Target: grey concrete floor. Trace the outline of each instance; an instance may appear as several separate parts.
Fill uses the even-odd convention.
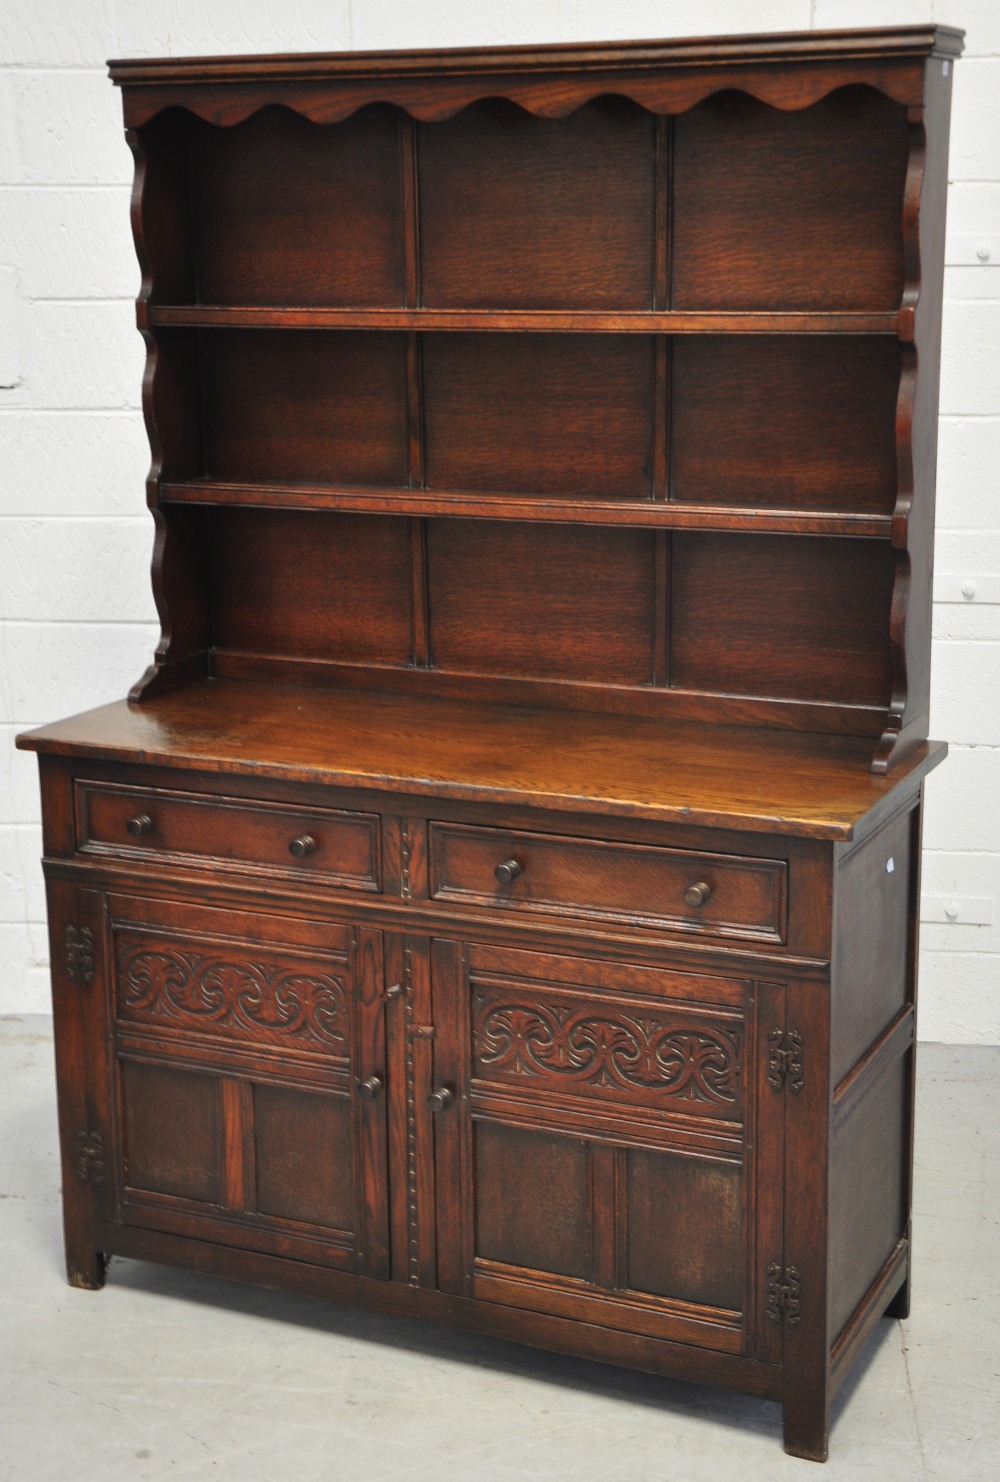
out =
[[[63,1273],[50,1023],[42,1019],[0,1019],[0,1474],[4,1482],[237,1479],[241,1482],[424,1482],[627,1482],[684,1482],[801,1477],[949,1482],[1000,1478],[1000,1302],[997,1259],[1000,1186],[1000,1050],[924,1046],[920,1051],[913,1316],[906,1323],[884,1321],[838,1399],[827,1468],[783,1455],[778,1406],[340,1307],[123,1260],[113,1261],[106,1289],[96,1295],[67,1288]]]

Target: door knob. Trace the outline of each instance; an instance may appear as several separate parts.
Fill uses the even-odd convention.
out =
[[[708,882],[701,881],[691,885],[684,891],[684,900],[690,907],[699,907],[705,904],[711,895],[712,889]]]
[[[524,867],[522,863],[516,859],[512,858],[497,865],[494,871],[495,877],[501,885],[507,885],[513,882],[519,875],[523,873]]]
[[[454,1092],[445,1085],[434,1090],[428,1095],[427,1104],[432,1111],[439,1112],[446,1110],[454,1100]]]
[[[383,1083],[380,1077],[374,1075],[366,1079],[357,1081],[357,1088],[359,1096],[366,1100],[373,1101],[379,1096],[383,1088]]]
[[[304,834],[291,840],[288,851],[295,857],[301,859],[315,851],[317,847],[317,842],[314,837],[308,834]]]

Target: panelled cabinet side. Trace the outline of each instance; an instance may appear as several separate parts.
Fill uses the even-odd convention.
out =
[[[107,1094],[105,1008],[105,925],[101,894],[85,881],[64,879],[45,865],[62,1180],[63,1225],[67,1272],[70,1285],[98,1290],[104,1283],[107,1258],[99,1230],[111,1207],[113,1135]],[[70,770],[61,758],[40,757],[44,846],[47,859],[71,853],[75,841]]]

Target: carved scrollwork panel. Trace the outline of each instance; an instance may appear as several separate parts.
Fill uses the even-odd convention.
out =
[[[349,1054],[349,1015],[344,981],[313,962],[261,950],[243,960],[232,947],[210,954],[188,950],[170,940],[120,938],[117,959],[118,1015],[128,1021],[178,1025],[271,1043],[321,1047],[345,1059]]]
[[[737,1025],[650,1008],[648,1012],[614,1006],[524,998],[480,989],[475,992],[473,1009],[475,1073],[485,1079],[521,1083],[544,1079],[554,1089],[578,1088],[607,1093],[645,1093],[657,1103],[693,1103],[698,1111],[713,1109],[735,1116],[741,1101],[741,1039]]]

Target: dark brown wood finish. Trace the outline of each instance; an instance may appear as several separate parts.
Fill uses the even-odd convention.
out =
[[[935,374],[944,130],[925,126],[924,107],[944,109],[956,33],[911,31],[779,39],[740,50],[724,42],[369,58],[292,59],[242,64],[116,64],[140,157],[134,226],[147,269],[139,315],[151,345],[150,436],[163,451],[150,486],[160,526],[155,579],[165,630],[150,694],[210,670],[246,678],[216,634],[211,579],[188,549],[204,528],[175,506],[210,503],[644,526],[654,528],[859,536],[893,543],[891,608],[870,588],[868,563],[883,559],[857,547],[870,669],[845,706],[833,655],[751,687],[726,664],[718,631],[699,665],[672,662],[664,539],[652,544],[657,586],[648,621],[652,664],[635,697],[606,693],[593,662],[560,687],[510,695],[551,705],[686,715],[821,730],[862,730],[879,739],[874,765],[887,769],[926,733],[930,495],[912,501],[913,437],[932,438]],[[426,694],[486,695],[476,664],[437,665],[425,618],[437,598],[423,528],[415,532],[412,654]],[[179,423],[157,384],[185,383],[183,356],[196,363],[203,404]],[[782,615],[791,648],[809,649],[815,637],[807,591]],[[337,246],[312,270],[317,220],[338,221]],[[306,526],[274,527],[295,562]],[[922,339],[923,388],[916,402],[912,336]],[[165,328],[205,329],[189,350]],[[198,443],[188,452],[183,429],[197,424]],[[344,680],[333,654],[325,680]]]
[[[540,119],[505,100],[488,100],[443,123],[422,125],[419,130],[422,283],[423,301],[430,308],[651,308],[653,172],[649,167],[654,127],[649,112],[612,96],[602,98],[559,120]]]
[[[400,154],[399,126],[395,110],[383,106],[364,109],[336,131],[317,129],[301,116],[280,108],[258,113],[233,130],[221,130],[193,122],[189,144],[191,209],[195,227],[191,239],[199,302],[206,304],[402,305],[404,257],[401,247]]]
[[[131,698],[19,737],[41,760],[68,1278],[98,1288],[110,1254],[167,1261],[761,1395],[782,1403],[786,1450],[826,1457],[830,1400],[881,1314],[908,1306],[921,781],[946,751],[926,738],[937,378],[950,75],[961,32],[913,29],[550,48],[113,62],[136,166],[131,218],[139,256],[159,648]]]
[[[890,309],[898,306],[903,288],[903,243],[899,227],[908,156],[905,109],[874,89],[845,87],[801,113],[788,114],[735,91],[717,95],[677,118],[674,140],[673,304],[677,307],[735,309]],[[754,252],[744,250],[747,239],[753,241]]]
[[[900,346],[893,338],[872,336],[677,336],[673,339],[670,496],[677,501],[765,508],[778,506],[799,513],[812,509],[850,513],[891,514],[896,498],[895,408],[900,380]]]

